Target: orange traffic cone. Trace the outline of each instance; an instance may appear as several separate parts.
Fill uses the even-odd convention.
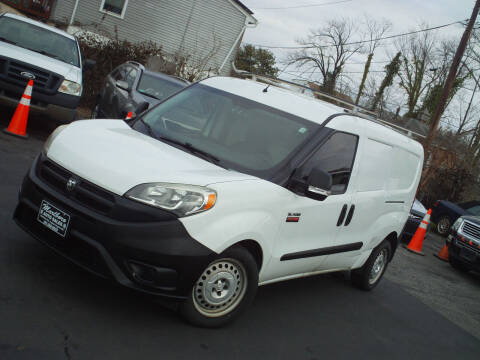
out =
[[[409,243],[405,248],[410,251],[417,254],[424,256],[425,255],[422,251],[423,242],[426,234],[428,224],[429,224],[431,212],[430,208],[420,224],[414,235]]]
[[[131,112],[128,112],[125,118],[125,120],[129,120],[132,119],[133,115],[134,114],[130,111]]]
[[[449,259],[449,254],[447,245],[445,244],[438,254],[433,255],[435,256],[441,260],[447,261],[448,263]]]
[[[11,135],[17,136],[24,139],[28,138],[26,131],[28,116],[33,85],[33,80],[29,80],[29,81],[22,96],[8,127],[2,131],[5,133]]]

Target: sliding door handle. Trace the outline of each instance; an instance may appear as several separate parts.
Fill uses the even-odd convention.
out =
[[[350,209],[346,218],[345,223],[345,224],[343,225],[348,226],[351,221],[352,218],[354,213],[355,207],[355,205],[352,205]]]
[[[347,204],[344,204],[343,208],[342,209],[337,222],[337,226],[340,226],[342,224],[345,217],[347,210],[347,206],[348,208]]]

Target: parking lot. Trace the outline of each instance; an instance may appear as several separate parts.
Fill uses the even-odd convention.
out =
[[[350,285],[347,275],[323,275],[261,287],[253,306],[231,326],[217,330],[198,329],[183,323],[169,306],[94,277],[52,253],[18,228],[11,219],[21,181],[33,158],[39,151],[53,125],[44,123],[42,119],[31,118],[29,122],[30,138],[26,141],[0,133],[0,194],[0,222],[2,230],[0,245],[0,359],[91,359],[164,358],[187,359],[198,358],[305,359],[361,357],[401,359],[448,358],[477,359],[480,352],[480,312],[478,305],[480,278],[478,274],[462,274],[433,256],[443,245],[441,237],[430,234],[424,245],[425,257],[417,256],[400,247],[383,280],[373,292],[361,292]],[[2,129],[9,123],[5,116],[0,123]]]

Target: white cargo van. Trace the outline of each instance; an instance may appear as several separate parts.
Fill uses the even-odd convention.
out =
[[[131,121],[111,120],[87,120],[61,126],[49,137],[23,183],[14,217],[19,225],[39,240],[86,269],[134,289],[179,300],[180,313],[194,324],[211,327],[225,324],[251,302],[259,285],[327,272],[350,270],[353,283],[366,291],[377,285],[393,255],[414,199],[422,168],[423,150],[420,144],[383,125],[347,113],[341,108],[285,90],[246,80],[216,77],[192,85]]]

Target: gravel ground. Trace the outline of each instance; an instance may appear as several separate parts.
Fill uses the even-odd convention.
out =
[[[472,272],[464,273],[452,268],[449,263],[440,260],[433,255],[438,253],[445,243],[445,239],[431,232],[424,242],[423,247],[424,257],[412,253],[400,246],[385,275],[387,279],[400,285],[408,292],[413,295],[448,319],[480,339],[480,309],[478,305],[480,296],[480,274]]]

